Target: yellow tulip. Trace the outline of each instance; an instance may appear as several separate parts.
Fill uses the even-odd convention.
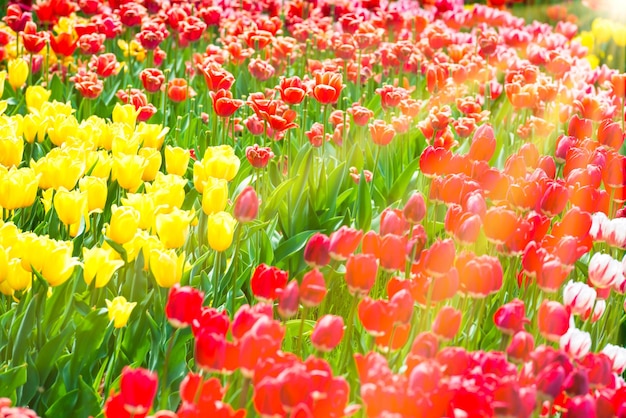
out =
[[[72,115],[70,116],[58,116],[54,117],[49,121],[47,133],[52,143],[58,147],[62,146],[69,138],[78,136],[79,130],[79,124],[76,118]]]
[[[76,257],[72,257],[73,246],[70,241],[62,241],[50,240],[47,250],[47,254],[39,256],[45,257],[45,262],[41,274],[51,287],[57,286],[62,284],[70,278],[76,266],[81,264]]]
[[[26,88],[25,94],[25,98],[27,107],[30,112],[39,111],[44,102],[47,102],[52,92],[41,86],[36,86],[30,86]]]
[[[113,122],[117,123],[121,123],[126,125],[134,130],[136,123],[137,116],[139,115],[139,111],[131,104],[119,105],[121,104],[117,103],[114,108],[112,112],[112,118]]]
[[[103,211],[106,203],[108,191],[107,183],[105,179],[93,176],[87,176],[79,179],[79,188],[81,192],[87,193],[88,211],[90,213],[99,213]]]
[[[169,213],[174,208],[180,208],[184,202],[185,196],[185,187],[187,184],[187,180],[179,176],[173,175],[166,175],[158,171],[156,177],[151,184],[146,183],[146,192],[151,195],[157,208],[161,208],[160,212]]]
[[[46,259],[45,258],[49,252],[49,248],[51,239],[46,236],[40,236],[34,233],[23,233],[16,247],[16,254],[21,260],[21,264],[24,269],[29,272],[42,270]]]
[[[180,282],[182,275],[185,262],[185,256],[184,252],[177,256],[175,250],[171,249],[167,250],[152,249],[150,252],[150,268],[158,285],[165,288],[170,288],[175,284]]]
[[[101,150],[100,151],[89,153],[87,159],[87,165],[91,170],[91,176],[101,178],[107,181],[110,176],[113,164],[113,159],[107,151]]]
[[[47,117],[64,116],[68,117],[74,113],[75,111],[70,103],[63,103],[56,101],[50,102],[46,102],[42,104],[41,108],[39,113]]]
[[[152,195],[148,194],[138,194],[128,193],[126,197],[121,199],[123,205],[125,206],[134,208],[139,214],[139,218],[138,227],[143,230],[150,230],[153,225],[155,214],[155,210],[156,206]]]
[[[41,200],[44,206],[44,213],[45,211],[46,215],[51,208],[54,194],[54,189],[50,188],[43,191],[42,190],[42,195]]]
[[[205,175],[209,177],[221,178],[230,181],[234,178],[238,171],[240,166],[240,160],[235,154],[233,148],[227,145],[221,145],[223,146],[208,147],[201,162]]]
[[[98,288],[104,287],[111,279],[114,273],[124,265],[124,261],[117,258],[117,254],[113,250],[95,247],[91,249],[83,248],[83,256],[84,262],[83,277],[88,286],[90,285],[95,278],[95,287]]]
[[[613,25],[611,21],[605,19],[597,18],[592,22],[591,30],[597,41],[597,42],[602,43],[608,42],[611,38],[611,34]]]
[[[70,225],[80,223],[81,217],[87,214],[88,200],[87,193],[77,190],[69,191],[62,187],[61,187],[54,196],[53,203],[55,210],[59,218],[64,225]]]
[[[21,239],[22,233],[13,222],[4,222],[0,219],[0,245],[6,248],[12,247]]]
[[[36,161],[31,160],[30,166],[33,168],[36,174],[40,175],[39,182],[39,188],[44,189],[53,188],[57,190],[62,187],[71,190],[75,188],[79,178],[83,176],[86,164],[84,160],[77,159],[75,155],[70,155],[66,150],[56,153],[52,152],[61,148],[54,148],[48,155]]]
[[[81,232],[81,223],[79,220],[79,222],[72,224],[69,225],[69,233],[70,237],[74,238],[75,237]],[[90,228],[90,219],[86,211],[85,214],[82,219],[84,219],[85,225],[84,233],[85,232],[89,232]]]
[[[150,148],[154,148],[160,150],[163,144],[166,135],[169,131],[168,127],[164,128],[160,125],[154,124],[148,124],[144,122],[140,122],[137,127],[135,133],[143,147]]]
[[[613,29],[612,37],[614,42],[618,47],[622,47],[626,46],[626,26],[622,25],[616,25]]]
[[[120,154],[113,157],[112,172],[112,178],[117,181],[120,187],[132,192],[136,191],[143,182],[142,178],[144,172],[148,166],[148,161],[143,157],[139,155],[134,155]]]
[[[226,180],[209,177],[204,186],[202,198],[202,207],[205,214],[209,215],[215,213],[224,211],[227,205],[228,199],[228,186]]]
[[[124,57],[133,56],[137,61],[142,62],[146,57],[146,51],[139,42],[135,40],[131,40],[129,44],[123,40],[119,39],[118,41],[118,45],[123,52]]]
[[[201,194],[204,192],[204,186],[208,178],[203,165],[201,161],[195,161],[193,167],[193,181],[195,189]]]
[[[6,209],[11,210],[28,207],[34,203],[36,198],[39,180],[39,177],[32,168],[19,168],[13,167],[3,174],[0,170],[0,206]]]
[[[179,147],[166,146],[165,152],[165,156],[166,170],[168,174],[172,174],[182,176],[184,176],[187,170],[188,164],[190,157],[189,151]]]
[[[29,68],[28,63],[23,59],[19,58],[17,59],[13,59],[9,61],[7,66],[8,70],[8,81],[14,90],[20,89],[26,82],[29,72]]]
[[[9,262],[8,249],[1,245],[0,246],[0,283],[6,280],[8,274],[9,266]]]
[[[233,238],[234,230],[237,221],[227,212],[219,212],[208,216],[207,225],[207,230],[209,246],[216,251],[221,252],[226,250],[231,246]]]
[[[113,205],[111,209],[111,217],[106,234],[110,239],[119,244],[124,244],[128,242],[133,238],[137,231],[139,222],[139,212],[131,207]]]
[[[34,113],[26,115],[23,119],[23,134],[24,138],[27,142],[32,144],[36,141],[40,143],[44,141],[46,133],[48,129],[48,118],[38,113]]]
[[[164,213],[158,214],[155,219],[156,232],[166,248],[179,248],[184,245],[189,233],[189,226],[194,217],[193,212],[185,211],[175,208],[171,212],[166,214]]]
[[[128,132],[128,126],[120,123],[116,123],[109,126],[110,146],[113,155],[124,154],[134,155],[137,154],[141,144],[139,138],[133,135]]]
[[[129,303],[123,296],[119,296],[110,301],[107,298],[106,302],[109,320],[113,322],[114,328],[120,328],[124,327],[127,323],[134,307],[136,306],[136,302]]]
[[[8,281],[3,281],[5,282],[0,282],[0,293],[1,293],[6,296],[10,296],[14,294],[14,290],[12,289],[8,283]]]
[[[1,99],[4,91],[4,87],[5,81],[7,77],[7,72],[3,70],[4,71],[0,71],[0,97]]]
[[[27,289],[31,287],[32,281],[32,273],[27,271],[23,268],[20,259],[14,258],[9,261],[8,266],[8,270],[7,274],[6,281],[9,287],[15,291],[19,291]]]
[[[24,148],[24,142],[21,137],[18,137],[14,135],[6,135],[0,136],[0,165],[3,165],[8,168],[14,166],[19,166],[22,160]]]
[[[157,150],[153,148],[142,148],[138,150],[138,155],[142,157],[146,160],[147,164],[146,168],[143,173],[142,178],[143,181],[150,181],[154,180],[161,166],[162,162],[162,158],[161,153]]]
[[[150,250],[155,249],[164,250],[163,243],[154,235],[150,235],[147,231],[139,230],[138,231],[131,241],[124,245],[124,247],[127,253],[127,258],[129,262],[133,261],[138,257],[140,253],[143,255],[143,270],[149,273]]]

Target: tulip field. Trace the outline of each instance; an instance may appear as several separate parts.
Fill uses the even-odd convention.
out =
[[[523,1],[401,0],[24,0],[3,3],[0,29],[0,418],[134,418],[273,417],[626,418],[626,159],[625,155],[626,25],[607,16],[593,20],[570,11],[619,7],[607,0],[545,5],[542,21],[523,16]]]

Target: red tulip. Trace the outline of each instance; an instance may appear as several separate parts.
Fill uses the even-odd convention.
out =
[[[210,93],[213,103],[213,108],[217,116],[222,117],[229,117],[233,115],[237,109],[238,109],[245,103],[241,100],[233,99],[232,93],[228,90],[221,89],[216,92],[211,91]]]
[[[452,340],[458,332],[461,324],[462,312],[449,306],[444,306],[438,313],[432,325],[432,331],[436,336],[445,341]]]
[[[167,94],[170,100],[174,102],[182,102],[186,100],[191,94],[191,88],[189,88],[185,79],[183,78],[175,78],[168,82],[167,87]]]
[[[220,371],[224,366],[226,359],[226,341],[224,335],[222,335],[203,329],[195,337],[195,361],[197,366],[202,370],[209,372]]]
[[[452,268],[456,254],[454,243],[451,239],[446,239],[444,240],[437,240],[427,249],[422,252],[419,262],[423,267],[426,273],[432,276],[438,277],[443,275],[449,271]]]
[[[200,66],[199,68],[205,79],[207,85],[210,91],[216,92],[220,90],[229,90],[235,81],[234,76],[219,65],[213,61],[208,61],[206,65]]]
[[[342,74],[328,71],[323,72],[319,72],[315,74],[315,84],[313,88],[313,96],[320,104],[324,105],[333,104],[337,102],[343,88],[342,80]]]
[[[126,411],[132,415],[139,414],[143,414],[147,412],[151,409],[157,389],[158,383],[157,375],[150,371],[142,368],[132,369],[127,366],[122,371],[120,383],[120,390],[123,404]]]
[[[624,141],[624,134],[619,124],[611,119],[604,119],[598,127],[597,136],[598,142],[603,145],[610,147],[616,150],[620,149]]]
[[[506,350],[507,356],[510,360],[521,363],[526,362],[530,358],[530,354],[534,348],[534,337],[529,333],[525,331],[519,331],[514,334]]]
[[[24,47],[24,49],[30,53],[35,54],[40,52],[46,45],[47,36],[47,32],[37,32],[37,27],[36,22],[28,21],[25,26],[22,36]]]
[[[487,211],[483,219],[483,227],[487,239],[497,244],[502,244],[513,234],[518,223],[517,215],[511,210],[500,207],[493,207]]]
[[[576,138],[581,140],[587,138],[592,138],[593,128],[592,120],[588,119],[582,118],[575,114],[571,118],[569,122],[568,129],[568,135]]]
[[[405,234],[409,228],[408,224],[404,217],[402,210],[396,209],[386,208],[382,213],[380,219],[380,226],[379,230],[380,236],[384,236],[388,234],[393,234],[401,236]]]
[[[248,186],[236,197],[233,213],[235,219],[241,223],[248,223],[257,218],[259,206],[259,199],[254,188],[252,186]]]
[[[259,147],[257,143],[252,146],[248,146],[246,149],[246,156],[248,160],[253,167],[258,169],[266,167],[270,159],[274,157],[274,154],[269,147]]]
[[[304,261],[310,266],[316,268],[322,267],[330,262],[330,237],[318,232],[312,235],[309,239],[304,250]]]
[[[201,315],[202,305],[204,297],[204,293],[188,286],[181,287],[179,284],[175,284],[170,290],[165,308],[165,312],[170,324],[176,328],[185,328],[191,325],[193,321]]]
[[[313,269],[304,275],[300,287],[300,300],[303,305],[310,308],[317,306],[322,302],[327,292],[324,276],[317,269]]]
[[[396,132],[392,125],[388,125],[385,121],[377,119],[369,124],[369,130],[373,143],[380,146],[386,146],[392,141],[395,136]]]
[[[354,295],[356,294],[362,296],[368,294],[375,283],[378,272],[378,265],[375,257],[368,254],[359,254],[357,255],[350,255],[347,261],[346,266],[345,279],[350,293]]]
[[[364,328],[369,334],[375,337],[384,335],[393,330],[393,320],[391,307],[390,307],[388,302],[383,300],[376,300],[366,297],[361,300],[358,306],[358,317]]]
[[[229,329],[230,324],[230,320],[226,311],[218,311],[217,309],[210,307],[202,307],[200,313],[192,322],[192,331],[194,336],[198,335],[201,331],[208,331],[222,335],[226,335]]]
[[[524,325],[530,322],[525,315],[525,306],[523,301],[519,299],[514,299],[514,300],[499,307],[494,315],[493,321],[497,328],[502,332],[506,334],[512,335],[524,330]]]
[[[496,141],[494,132],[492,126],[489,124],[485,124],[478,127],[474,133],[468,155],[471,160],[476,160],[489,161],[493,155],[496,147]]]
[[[380,240],[380,266],[385,270],[391,272],[404,269],[406,262],[406,253],[407,241],[405,237],[392,234],[387,234]]]
[[[290,105],[296,105],[302,102],[307,92],[307,87],[298,76],[294,76],[287,78],[281,78],[280,84],[277,88],[280,94],[282,100],[286,103]]]
[[[77,46],[77,40],[73,36],[73,35],[62,31],[59,35],[50,37],[50,46],[55,53],[67,57],[71,56],[75,50]]]
[[[284,320],[293,316],[298,312],[299,308],[299,287],[297,281],[294,280],[290,282],[283,288],[278,297],[278,305],[277,309],[279,314]]]
[[[391,312],[391,316],[395,325],[401,325],[410,323],[413,314],[414,306],[414,300],[410,293],[407,289],[401,289],[390,296],[389,305]]]
[[[32,16],[30,12],[26,12],[21,9],[19,2],[14,4],[9,4],[6,10],[6,15],[2,19],[14,32],[18,33],[24,31],[28,23],[32,21]]]
[[[537,322],[541,335],[549,341],[558,342],[563,335],[569,330],[570,315],[566,308],[558,302],[552,301],[544,300],[540,306],[537,315]]]
[[[257,299],[268,302],[276,299],[278,295],[278,291],[284,288],[287,283],[288,277],[288,272],[280,270],[276,267],[261,264],[256,268],[250,281],[250,285],[253,293]]]
[[[140,79],[145,90],[150,93],[155,93],[159,91],[165,80],[165,77],[161,70],[154,68],[148,68],[141,71],[140,75]]]
[[[338,230],[334,232],[330,235],[329,254],[334,260],[343,261],[347,259],[358,247],[361,242],[363,231],[348,227],[344,225]]]
[[[339,344],[343,337],[344,331],[344,321],[341,316],[329,315],[323,315],[317,322],[311,334],[311,342],[316,350],[323,352],[330,352]]]
[[[255,323],[263,317],[273,318],[273,309],[271,304],[260,303],[251,307],[247,305],[241,306],[233,318],[231,329],[231,334],[235,340],[240,340],[247,332],[251,330]]]

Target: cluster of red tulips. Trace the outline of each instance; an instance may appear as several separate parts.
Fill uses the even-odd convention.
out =
[[[0,29],[0,107],[0,327],[0,405],[0,417],[56,416],[63,413],[112,418],[242,416],[283,417],[626,417],[626,342],[624,330],[626,281],[626,158],[624,154],[626,75],[606,67],[592,68],[573,22],[529,23],[502,9],[509,2],[490,0],[492,6],[464,5],[462,0],[194,0],[40,0],[10,4]]]

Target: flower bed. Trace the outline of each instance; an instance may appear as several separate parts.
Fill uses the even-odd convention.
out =
[[[528,23],[502,10],[443,1],[421,7],[417,2],[341,1],[141,2],[44,0],[29,11],[9,6],[1,30],[0,115],[0,397],[0,416],[148,417],[262,416],[266,417],[413,416],[435,417],[626,416],[624,305],[626,260],[624,117],[626,75],[604,67],[592,69],[574,23]]]

